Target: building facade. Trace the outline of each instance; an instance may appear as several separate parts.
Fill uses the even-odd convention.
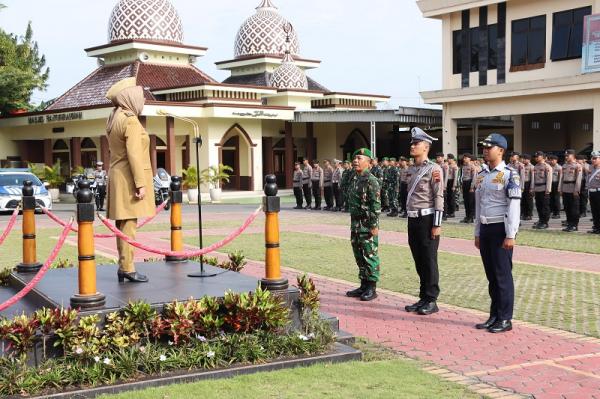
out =
[[[504,121],[502,132],[508,135],[511,147],[520,152],[544,151],[561,152],[566,148],[573,148],[582,153],[588,153],[594,148],[600,148],[600,73],[582,73],[582,45],[585,15],[600,13],[600,0],[511,0],[504,1],[484,0],[418,0],[417,4],[425,17],[438,19],[442,21],[443,87],[439,90],[420,93],[427,104],[443,104],[443,139],[444,151],[453,152],[471,148],[472,143],[476,143],[481,135],[476,128],[464,126],[467,121],[492,119]],[[512,121],[512,128],[506,121]]]

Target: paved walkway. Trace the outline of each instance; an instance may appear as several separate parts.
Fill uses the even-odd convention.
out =
[[[600,398],[600,340],[521,322],[515,322],[515,331],[496,335],[474,329],[474,324],[483,321],[487,315],[477,311],[442,305],[440,313],[427,317],[406,313],[403,307],[415,301],[414,297],[381,290],[379,299],[367,304],[347,297],[343,294],[353,286],[349,283],[320,276],[314,276],[317,287],[321,292],[322,310],[339,318],[341,328],[358,336],[362,336],[403,353],[408,357],[432,363],[428,370],[451,380],[469,384],[475,390],[496,397],[509,397],[516,394],[538,398]],[[138,239],[157,248],[167,248],[169,243],[159,238],[167,236],[165,232],[140,233]],[[96,241],[99,253],[115,257],[116,253],[114,239],[100,239]],[[263,276],[264,264],[251,261],[244,272],[257,277]],[[401,241],[402,233],[383,233],[384,240]],[[316,226],[310,229],[293,226],[294,231],[299,230],[323,233],[323,226]],[[284,273],[291,283],[295,282],[296,271],[285,268]],[[156,256],[138,251],[135,257],[139,260]],[[328,226],[328,234],[343,234],[334,226]],[[71,237],[71,244],[77,244]]]

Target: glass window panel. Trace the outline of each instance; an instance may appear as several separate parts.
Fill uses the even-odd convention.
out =
[[[532,64],[541,63],[545,62],[545,31],[536,30],[529,33],[528,42],[528,55],[527,60],[528,64]]]
[[[569,40],[571,30],[571,26],[564,26],[554,26],[553,31],[552,39],[551,60],[558,60],[566,58],[568,54]]]
[[[479,40],[479,28],[472,28],[470,31],[471,50],[470,55],[470,71],[475,72],[479,70],[479,51],[480,45]]]
[[[513,33],[512,37],[511,60],[511,65],[514,66],[525,65],[527,62],[527,33]]]
[[[461,74],[462,55],[461,57],[462,45],[462,32],[459,30],[453,32],[453,74]]]
[[[527,19],[522,19],[520,20],[516,20],[512,22],[512,33],[523,33],[528,31],[529,29],[529,20]]]
[[[497,63],[498,53],[497,48],[498,28],[497,24],[493,24],[488,26],[488,69],[497,69]]]
[[[573,21],[573,10],[563,12],[555,13],[553,17],[554,19],[554,25],[555,27],[560,26],[571,26],[571,25]]]
[[[584,17],[591,14],[591,7],[586,7],[574,11],[573,24],[570,35],[568,57],[571,58],[580,58],[582,54],[583,29]]]
[[[543,16],[533,17],[530,20],[530,29],[531,31],[540,30],[545,30],[546,28],[546,17],[544,14]]]

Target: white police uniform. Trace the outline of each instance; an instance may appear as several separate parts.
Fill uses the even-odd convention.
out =
[[[489,284],[489,291],[491,299],[490,319],[494,318],[499,321],[510,321],[513,315],[514,299],[514,284],[512,274],[512,259],[513,251],[504,249],[503,244],[506,238],[515,239],[520,223],[521,182],[518,171],[502,162],[491,170],[484,168],[477,176],[475,195],[475,237],[479,238],[480,252]],[[490,146],[489,137],[482,144]],[[506,147],[505,141],[501,143]]]

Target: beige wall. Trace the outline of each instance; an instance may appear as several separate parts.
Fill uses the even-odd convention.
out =
[[[4,130],[0,130],[0,160],[6,159],[9,156],[18,156],[18,150],[15,142],[6,134],[5,134]]]

